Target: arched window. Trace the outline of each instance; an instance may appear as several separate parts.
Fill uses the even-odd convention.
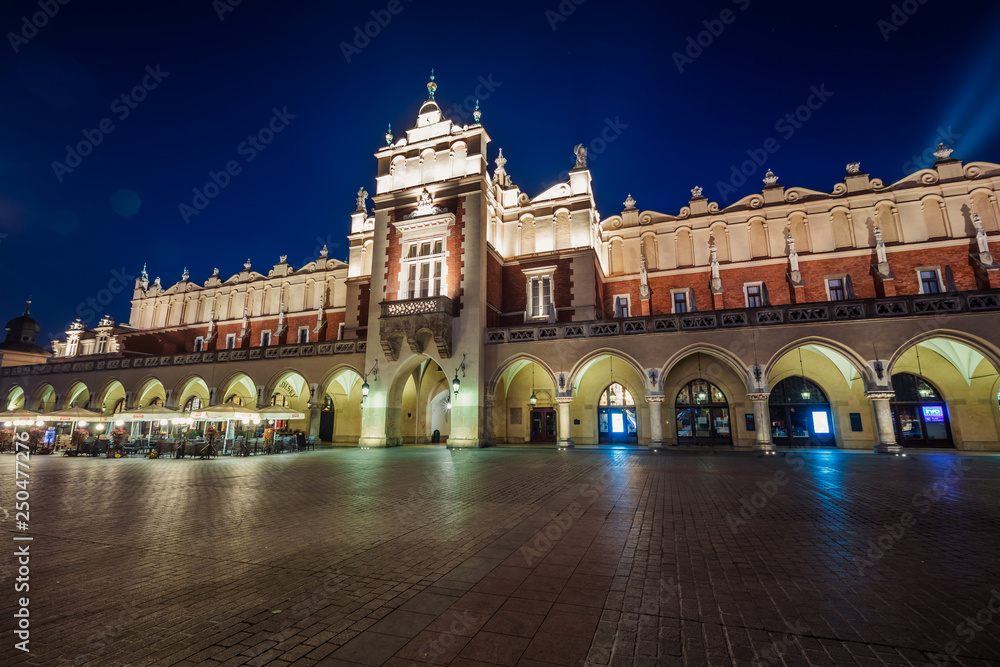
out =
[[[148,403],[146,407],[163,407],[164,403],[162,398],[157,397],[153,399]]]
[[[238,406],[243,406],[243,401],[242,397],[235,393],[233,393],[226,399],[225,403],[231,403]]]
[[[717,386],[703,379],[697,379],[690,382],[679,391],[675,400],[675,407],[678,444],[713,445],[732,445],[730,415],[726,396]]]
[[[271,406],[278,406],[285,407],[289,405],[288,399],[284,394],[277,393],[272,396],[271,401]]]
[[[123,398],[118,400],[113,409],[111,413],[115,414],[124,412],[125,408],[125,399]]]
[[[202,409],[202,402],[200,398],[196,396],[191,396],[185,403],[183,407],[183,412],[189,412]]]
[[[947,404],[935,386],[922,377],[908,373],[897,373],[892,376],[892,385],[895,395],[890,404],[897,441],[901,446],[908,447],[954,448],[954,443],[951,434]]]
[[[792,376],[783,380],[772,389],[769,400],[773,442],[779,445],[800,447],[805,446],[832,447],[836,445],[833,429],[832,414],[828,399],[818,385],[806,378],[799,376]]]
[[[638,442],[635,402],[631,392],[619,383],[615,382],[608,386],[601,396],[598,408],[598,437],[599,443],[630,443],[634,444]]]

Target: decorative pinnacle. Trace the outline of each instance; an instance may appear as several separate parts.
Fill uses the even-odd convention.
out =
[[[145,262],[144,263],[143,268],[141,272],[141,276],[144,278],[148,278],[147,270],[147,266]]]
[[[387,146],[391,146],[393,140],[393,136],[391,128],[391,122],[388,126],[388,129],[385,135],[386,143]]]
[[[692,198],[702,198],[703,187],[697,186],[691,189]]]
[[[474,122],[478,124],[480,121],[482,115],[479,104],[479,100],[477,98],[476,102],[476,106],[473,114]]]
[[[182,274],[182,280],[186,282],[189,278],[189,274],[190,275],[188,270],[187,267],[185,267]]]
[[[954,150],[946,146],[943,142],[939,142],[937,149],[934,153],[935,157],[939,160],[949,159],[953,151]]]
[[[769,168],[763,180],[763,181],[767,187],[773,186],[777,184],[779,178]]]
[[[435,81],[434,69],[432,68],[430,79],[427,85],[430,100],[435,100],[435,94],[437,89],[437,85]]]
[[[30,308],[32,303],[32,299],[30,295],[29,296],[29,297],[26,301],[26,305],[25,310],[23,314],[25,316],[29,316],[30,314]]]

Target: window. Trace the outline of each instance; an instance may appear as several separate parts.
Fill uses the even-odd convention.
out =
[[[270,345],[271,335],[271,331],[265,331],[261,333],[261,344],[260,342],[261,347],[266,347]]]
[[[194,352],[202,352],[204,344],[204,338],[200,336],[195,338],[193,349]]]
[[[227,335],[226,340],[226,349],[231,350],[235,348],[236,333],[232,333]]]
[[[672,313],[679,314],[696,311],[696,307],[693,294],[691,290],[687,288],[675,289],[671,290],[672,298]]]
[[[920,294],[931,294],[941,292],[941,283],[938,271],[935,267],[928,269],[919,269],[920,289]]]
[[[298,343],[308,343],[309,337],[309,326],[304,326],[298,328]]]
[[[107,338],[100,338],[97,342],[97,346],[96,353],[101,355],[107,351],[107,342],[108,342]]]
[[[837,278],[827,279],[828,300],[833,301],[841,301],[847,298],[843,279]]]
[[[528,311],[531,318],[539,318],[548,317],[552,306],[552,281],[550,276],[536,276],[529,279],[529,294],[530,298]]]
[[[405,286],[403,298],[412,299],[442,295],[442,290],[445,270],[444,261],[444,243],[442,239],[408,243],[404,265]]]
[[[342,322],[338,324],[337,340],[343,340],[344,331],[345,325],[346,324]]]
[[[79,342],[79,338],[72,338],[67,341],[66,350],[66,356],[75,356],[77,353]]]
[[[746,283],[744,287],[746,306],[749,308],[761,307],[767,305],[766,290],[764,283],[759,282],[757,283]]]
[[[616,318],[629,318],[629,295],[616,295],[614,306]]]
[[[230,395],[226,402],[226,403],[230,403],[238,406],[242,406],[244,405],[242,397],[235,393]]]
[[[190,412],[196,410],[200,410],[202,407],[202,402],[200,398],[196,396],[191,396],[185,403],[183,408],[183,412]]]

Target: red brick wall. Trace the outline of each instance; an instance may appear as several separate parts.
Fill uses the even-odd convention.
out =
[[[464,277],[465,260],[464,256],[465,228],[465,214],[464,199],[447,200],[443,205],[448,209],[455,212],[456,220],[455,225],[449,228],[446,244],[448,252],[447,263],[447,285],[446,292],[454,301],[454,307],[453,316],[458,316],[463,306],[464,289],[460,286]],[[469,252],[478,252],[473,249]]]
[[[503,301],[503,268],[500,262],[491,254],[487,252],[487,284],[486,288],[487,298],[487,302],[492,308],[487,308],[487,326],[491,327],[500,326],[500,314],[496,311],[502,311]]]
[[[358,285],[358,317],[359,329],[366,329],[368,325],[371,285],[370,283],[362,283]]]
[[[514,312],[523,313],[527,306],[526,278],[523,271],[539,267],[555,265],[553,293],[553,301],[556,308],[570,307],[572,300],[573,276],[571,259],[556,259],[549,257],[514,265],[502,267],[502,311],[508,313]]]

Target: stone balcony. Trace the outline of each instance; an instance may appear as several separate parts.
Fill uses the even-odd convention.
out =
[[[604,320],[491,328],[485,330],[485,344],[495,344],[549,340],[739,328],[743,327],[881,319],[901,317],[939,317],[967,313],[1000,311],[1000,289],[984,291],[905,296],[857,300],[784,305]]]
[[[392,360],[398,359],[404,340],[413,352],[420,353],[424,352],[432,339],[437,348],[441,358],[451,358],[452,339],[453,301],[445,296],[437,296],[395,301],[385,301],[381,303],[380,332],[380,342],[388,358]]]

